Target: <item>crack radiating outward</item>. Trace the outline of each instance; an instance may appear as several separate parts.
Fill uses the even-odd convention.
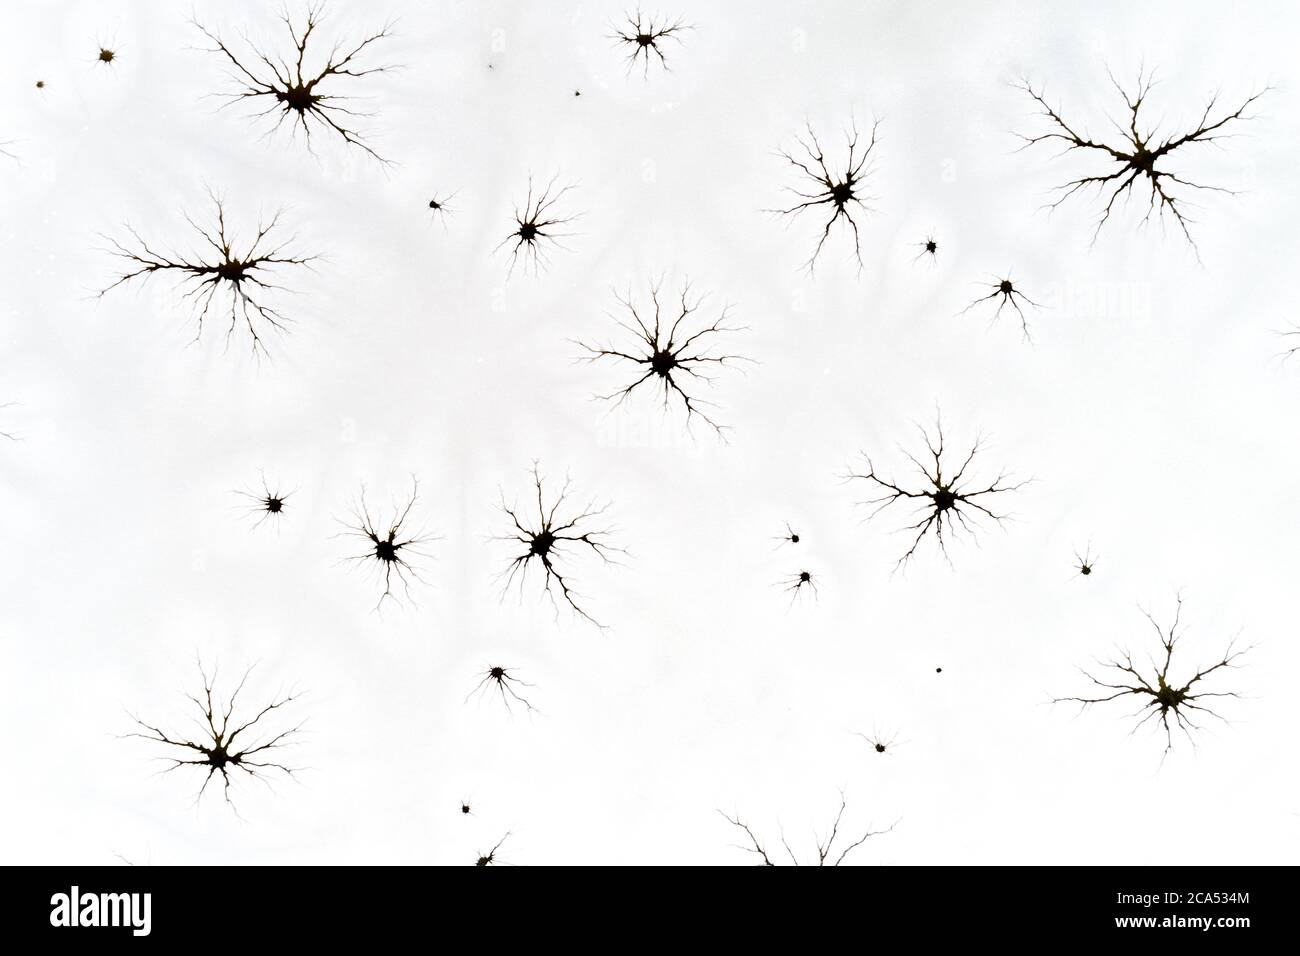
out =
[[[413,563],[412,558],[429,558],[428,554],[420,549],[421,545],[439,539],[435,536],[409,530],[408,526],[412,511],[418,500],[418,482],[413,476],[411,493],[404,504],[395,505],[393,518],[386,526],[377,522],[368,509],[364,485],[352,514],[353,523],[342,522],[345,528],[339,535],[363,539],[366,543],[363,553],[348,556],[345,560],[368,565],[378,570],[384,587],[376,607],[376,611],[389,599],[396,599],[393,589],[395,576],[409,600],[411,593],[411,581],[426,584]]]
[[[301,130],[308,150],[312,151],[312,127],[332,133],[382,163],[388,163],[354,128],[357,121],[371,116],[348,105],[355,99],[332,90],[370,75],[393,70],[393,65],[363,66],[359,64],[374,44],[391,37],[391,23],[348,46],[336,40],[323,64],[314,61],[309,49],[323,18],[323,3],[309,7],[302,23],[296,24],[287,11],[280,14],[292,45],[286,56],[257,48],[244,36],[246,52],[240,55],[216,33],[195,20],[191,21],[213,45],[204,50],[224,57],[239,88],[232,92],[220,94],[231,105],[244,102],[261,108],[254,118],[276,117],[266,136],[272,135],[287,122],[294,136]]]
[[[811,274],[833,227],[842,219],[852,229],[855,257],[860,274],[863,268],[859,227],[855,212],[868,213],[876,211],[868,204],[876,199],[864,192],[865,183],[872,173],[872,153],[876,146],[879,122],[873,122],[867,142],[863,146],[856,124],[852,124],[846,134],[846,146],[840,163],[828,157],[810,124],[806,128],[806,136],[796,136],[797,151],[781,151],[780,155],[796,170],[802,185],[783,187],[798,200],[790,206],[766,211],[785,217],[796,217],[806,211],[821,209],[829,212],[811,256],[803,266]]]
[[[572,235],[558,230],[577,220],[577,216],[561,216],[555,210],[556,205],[575,186],[568,184],[557,188],[558,173],[540,190],[536,190],[530,175],[525,201],[522,207],[516,207],[513,214],[514,224],[511,231],[497,246],[495,251],[508,246],[510,250],[510,264],[506,276],[513,275],[514,270],[522,258],[524,272],[531,271],[537,276],[549,263],[548,249],[552,247],[567,251],[573,251],[559,241]]]
[[[288,509],[288,499],[295,493],[282,490],[279,486],[268,483],[264,473],[260,477],[261,490],[257,491],[237,490],[235,493],[251,502],[244,509],[256,517],[252,527],[257,528],[267,521],[278,522]]]
[[[868,839],[890,833],[898,822],[878,832],[868,828],[850,843],[837,850],[836,843],[841,834],[841,825],[847,804],[845,796],[841,793],[840,804],[828,836],[824,839],[814,834],[815,855],[801,863],[781,829],[779,838],[782,848],[791,865],[840,866],[852,852],[864,844]],[[758,836],[749,825],[737,816],[718,810],[719,814],[730,824],[745,833],[749,844],[737,846],[758,858],[757,866],[775,866],[784,863],[779,854],[775,860]]]
[[[593,527],[592,522],[601,519],[609,508],[609,503],[597,505],[594,500],[577,510],[569,508],[570,480],[566,478],[559,493],[550,504],[546,503],[543,480],[536,461],[530,469],[535,496],[527,509],[507,505],[503,492],[500,497],[500,507],[513,526],[513,533],[493,539],[515,543],[523,547],[497,577],[504,580],[503,597],[517,581],[521,597],[529,569],[540,566],[543,577],[543,589],[558,615],[561,600],[577,615],[600,628],[604,627],[587,612],[579,595],[574,589],[568,566],[578,552],[593,554],[605,564],[615,564],[614,555],[627,553],[609,542],[614,529],[607,527]]]
[[[1138,718],[1131,734],[1150,722],[1158,722],[1166,737],[1162,760],[1173,749],[1175,728],[1195,747],[1193,732],[1203,730],[1199,718],[1208,717],[1224,723],[1229,722],[1210,705],[1213,698],[1240,698],[1236,691],[1211,691],[1203,689],[1203,681],[1220,671],[1235,666],[1235,662],[1252,648],[1236,649],[1235,639],[1229,642],[1224,653],[1211,664],[1199,669],[1180,683],[1171,676],[1174,659],[1185,629],[1180,630],[1183,601],[1181,595],[1176,598],[1175,614],[1169,628],[1162,628],[1148,610],[1141,610],[1155,632],[1160,646],[1160,654],[1150,657],[1148,670],[1144,673],[1128,651],[1122,651],[1112,660],[1098,662],[1099,671],[1080,670],[1096,689],[1095,696],[1075,696],[1054,698],[1053,703],[1076,702],[1082,711],[1096,705],[1129,698],[1140,704],[1132,716]]]
[[[1000,525],[1009,516],[994,512],[987,502],[994,497],[1016,491],[1029,481],[1008,483],[1006,472],[1000,473],[992,482],[972,484],[968,472],[983,445],[978,437],[955,470],[947,472],[945,438],[941,420],[937,419],[934,436],[919,426],[930,459],[926,463],[904,450],[903,455],[920,471],[920,479],[914,484],[906,487],[880,475],[869,455],[862,455],[868,468],[864,473],[849,472],[848,481],[866,481],[878,495],[859,503],[873,508],[867,518],[873,517],[898,502],[909,501],[917,507],[915,522],[903,530],[915,533],[910,545],[896,564],[896,569],[907,565],[925,538],[933,536],[943,557],[948,560],[948,537],[960,532],[973,537],[981,520],[986,519]]]
[[[1095,190],[1104,202],[1093,232],[1094,241],[1118,204],[1145,186],[1147,205],[1141,222],[1173,220],[1190,246],[1197,251],[1190,228],[1193,223],[1185,211],[1188,194],[1199,191],[1235,194],[1233,190],[1192,180],[1169,167],[1187,155],[1189,146],[1215,144],[1230,136],[1236,125],[1252,118],[1247,112],[1270,88],[1265,88],[1241,100],[1235,109],[1218,109],[1218,95],[1210,96],[1193,128],[1180,133],[1159,134],[1155,125],[1145,125],[1141,113],[1154,84],[1153,74],[1140,70],[1131,91],[1109,74],[1112,85],[1124,103],[1126,116],[1123,121],[1112,121],[1116,135],[1110,138],[1094,138],[1081,126],[1066,119],[1059,109],[1049,103],[1043,90],[1023,78],[1014,85],[1038,104],[1047,130],[1033,135],[1018,134],[1024,149],[1042,143],[1062,144],[1064,153],[1079,152],[1105,165],[1099,167],[1097,172],[1075,178],[1056,188],[1056,197],[1046,205],[1053,210],[1080,191]]]
[[[132,227],[126,227],[131,237],[129,244],[106,236],[111,253],[126,262],[121,274],[97,294],[100,298],[119,286],[155,275],[175,276],[183,298],[192,304],[196,325],[195,342],[200,338],[206,321],[213,313],[227,313],[228,319],[225,336],[227,344],[241,328],[248,335],[253,353],[259,357],[269,354],[264,338],[271,332],[285,334],[292,320],[272,303],[275,296],[293,293],[274,278],[283,270],[309,266],[318,257],[288,252],[293,236],[282,240],[275,236],[281,213],[259,222],[252,239],[242,244],[227,223],[223,200],[209,192],[215,207],[215,223],[203,227],[187,214],[184,219],[197,232],[201,251],[190,255],[160,251]]]
[[[233,716],[241,693],[253,668],[247,670],[223,705],[215,691],[217,671],[209,675],[200,661],[198,665],[203,685],[202,696],[186,695],[202,714],[199,735],[170,733],[134,715],[129,715],[141,730],[123,736],[149,740],[183,752],[185,756],[163,757],[171,763],[163,772],[189,767],[207,768],[203,782],[195,798],[198,803],[215,776],[220,775],[224,799],[233,809],[232,782],[239,772],[270,785],[265,776],[276,774],[292,777],[298,769],[281,762],[277,752],[294,744],[303,724],[299,724],[278,732],[265,732],[259,726],[265,717],[269,721],[283,708],[298,700],[299,694],[278,695],[242,723],[234,723]]]
[[[961,311],[962,316],[986,302],[995,301],[997,305],[990,319],[990,327],[997,322],[1006,307],[1010,306],[1016,314],[1021,325],[1023,341],[1032,342],[1028,321],[1021,304],[1036,308],[1042,307],[1038,303],[1028,298],[1013,282],[1010,277],[997,279],[985,287],[990,289],[988,294],[977,298]]]
[[[717,340],[721,337],[744,331],[744,327],[728,325],[730,306],[724,306],[711,318],[696,318],[705,296],[692,296],[690,284],[686,282],[675,302],[661,303],[660,282],[650,285],[651,309],[638,308],[629,291],[626,295],[614,294],[622,309],[631,319],[611,316],[618,327],[630,335],[635,344],[619,347],[609,343],[595,345],[579,342],[573,343],[587,352],[580,359],[587,362],[607,361],[620,366],[630,366],[635,378],[626,387],[596,397],[619,407],[643,384],[660,387],[663,409],[667,410],[678,400],[685,412],[687,428],[698,417],[723,438],[727,429],[713,417],[713,403],[701,400],[694,392],[696,387],[711,387],[716,379],[715,370],[734,368],[740,363],[751,361],[742,355],[718,350]]]
[[[465,698],[466,704],[471,699],[495,689],[507,711],[512,711],[512,701],[522,704],[529,713],[537,712],[532,703],[519,692],[518,688],[533,688],[533,684],[523,681],[512,673],[516,669],[495,665],[482,672],[480,681]]]
[[[660,66],[666,71],[670,69],[662,48],[666,41],[682,42],[679,34],[693,29],[680,18],[673,20],[664,17],[644,16],[639,8],[634,12],[626,15],[624,25],[616,29],[611,38],[627,50],[627,70],[630,74],[640,63],[643,74],[643,79],[647,79],[652,56],[656,58]]]

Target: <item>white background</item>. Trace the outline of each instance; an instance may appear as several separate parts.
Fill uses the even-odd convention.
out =
[[[0,721],[6,729],[0,858],[13,863],[290,863],[467,863],[510,831],[499,858],[516,864],[747,863],[717,808],[738,812],[775,843],[778,825],[806,852],[846,791],[848,827],[899,825],[850,858],[860,863],[1281,863],[1295,861],[1295,515],[1300,364],[1275,359],[1296,309],[1297,17],[1289,4],[1185,4],[693,3],[669,72],[629,73],[610,35],[619,4],[393,3],[332,3],[321,37],[356,38],[392,14],[395,34],[369,59],[403,67],[349,86],[375,115],[361,124],[391,168],[318,135],[315,153],[211,98],[231,81],[176,3],[11,2],[0,42],[0,139],[17,159],[0,159],[0,402],[0,426],[21,440],[0,443]],[[1144,64],[1158,72],[1148,118],[1180,132],[1219,88],[1227,105],[1273,84],[1239,137],[1188,153],[1178,171],[1243,192],[1199,197],[1199,251],[1122,209],[1090,247],[1096,202],[1082,196],[1048,215],[1050,186],[1096,168],[1045,146],[1019,153],[1013,131],[1042,129],[1011,80],[1026,74],[1099,136],[1121,105],[1105,71],[1127,80]],[[189,243],[183,214],[207,215],[206,186],[223,194],[236,226],[282,206],[297,249],[326,256],[311,272],[286,273],[295,328],[261,364],[212,325],[200,341],[165,276],[94,298],[115,276],[105,240],[129,223],[164,246]],[[612,292],[661,274],[731,303],[753,366],[715,389],[730,445],[640,402],[609,415],[591,396],[621,384],[616,371],[578,364],[572,340],[605,336]],[[131,739],[127,709],[183,729],[197,653],[232,677],[254,662],[249,698],[302,688],[298,782],[239,789],[240,820],[211,792],[193,807],[201,771],[155,776],[157,748]],[[1017,520],[952,549],[951,569],[931,548],[894,576],[905,513],[866,517],[841,477],[863,449],[896,472],[938,406],[955,444],[986,434],[985,470],[1037,480],[1007,502]],[[1247,696],[1224,706],[1232,720],[1161,760],[1162,737],[1130,730],[1122,703],[1083,714],[1047,701],[1087,689],[1076,667],[1123,644],[1142,654],[1152,645],[1139,605],[1165,620],[1183,590],[1186,667],[1215,659],[1235,632],[1255,649],[1221,683]],[[577,565],[576,578],[606,632],[550,608],[534,589],[501,602],[498,492],[524,496],[533,458],[553,481],[572,475],[578,494],[610,499],[624,566]],[[777,152],[809,120],[827,144],[881,119],[860,275],[838,230],[812,278],[800,271],[820,223],[771,217],[791,179]],[[438,536],[409,602],[372,611],[379,592],[334,535],[363,482],[379,511],[404,494],[414,473],[422,483],[416,523]],[[576,183],[563,210],[581,216],[546,274],[508,276],[502,240],[531,175]],[[1041,307],[1028,346],[1013,321],[960,310],[1005,269]],[[200,2],[194,14],[224,35],[284,44],[272,4]],[[516,667],[541,714],[531,717],[464,698],[487,665]],[[296,491],[281,522],[254,530],[238,496],[264,473]],[[819,600],[790,603],[776,582],[807,567],[821,584]],[[853,733],[896,730],[897,749],[880,757]],[[1101,555],[1091,579],[1073,576],[1074,548]],[[941,243],[937,263],[911,261],[929,232]],[[448,217],[431,218],[427,199],[456,191]],[[787,520],[803,535],[799,548],[773,549]],[[120,54],[110,67],[94,61],[101,43]]]

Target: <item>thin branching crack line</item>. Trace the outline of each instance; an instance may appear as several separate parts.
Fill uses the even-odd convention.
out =
[[[508,831],[487,853],[480,852],[476,859],[475,866],[482,866],[499,865],[502,863],[497,859],[497,854],[504,842],[512,835]]]
[[[649,291],[651,308],[638,307],[631,294],[613,293],[625,317],[609,315],[614,323],[631,337],[633,344],[619,346],[608,341],[598,345],[577,341],[573,343],[586,352],[579,360],[592,363],[605,362],[632,369],[631,383],[622,388],[596,397],[618,409],[644,384],[660,387],[663,410],[668,411],[677,400],[685,411],[687,429],[697,417],[724,439],[727,428],[714,418],[714,404],[697,397],[695,386],[711,389],[717,377],[716,370],[733,369],[752,360],[720,347],[719,338],[745,331],[745,327],[729,324],[730,305],[723,305],[711,319],[698,317],[706,296],[692,295],[690,283],[685,282],[678,297],[661,302],[661,282],[653,282]]]
[[[1076,550],[1074,552],[1077,563],[1074,568],[1079,576],[1090,576],[1094,571],[1099,555],[1093,555],[1091,548],[1091,543],[1089,543],[1082,554]]]
[[[512,701],[523,705],[528,713],[539,713],[536,707],[520,692],[518,688],[532,688],[536,685],[524,681],[516,676],[517,669],[498,665],[493,665],[481,672],[479,682],[464,699],[467,704],[473,698],[481,698],[485,693],[496,692],[507,712],[513,712]]]
[[[802,539],[801,534],[794,529],[788,522],[785,522],[786,533],[775,537],[779,547],[784,544],[799,544]]]
[[[888,755],[893,753],[896,747],[901,746],[906,742],[899,740],[899,733],[895,730],[883,730],[874,726],[870,735],[859,732],[853,733],[868,743],[876,754],[883,755]]]
[[[1211,96],[1191,129],[1178,133],[1159,135],[1156,125],[1145,125],[1142,111],[1154,84],[1154,74],[1140,70],[1131,91],[1107,71],[1112,85],[1125,104],[1126,115],[1123,121],[1111,120],[1116,136],[1112,138],[1095,138],[1082,126],[1065,118],[1060,109],[1051,105],[1042,89],[1024,78],[1013,84],[1035,101],[1047,130],[1033,135],[1017,134],[1025,149],[1041,143],[1062,144],[1062,155],[1077,151],[1108,165],[1056,187],[1056,196],[1046,206],[1053,210],[1080,191],[1095,190],[1104,202],[1091,236],[1093,243],[1119,203],[1128,201],[1136,189],[1147,188],[1147,207],[1141,221],[1145,224],[1154,218],[1163,225],[1167,216],[1173,220],[1190,246],[1199,254],[1190,227],[1193,223],[1183,207],[1192,205],[1186,197],[1194,191],[1235,194],[1234,190],[1193,180],[1169,167],[1185,156],[1190,146],[1216,144],[1230,136],[1236,125],[1254,118],[1247,111],[1272,88],[1267,87],[1241,100],[1235,109],[1218,109],[1218,94]]]
[[[796,218],[806,211],[819,210],[829,212],[812,253],[802,266],[811,274],[836,222],[843,220],[850,227],[853,235],[854,255],[860,275],[863,266],[859,225],[854,212],[871,213],[876,211],[870,204],[878,198],[864,193],[865,185],[872,173],[879,121],[872,124],[867,142],[863,146],[855,121],[846,132],[846,144],[840,162],[828,157],[810,123],[806,127],[806,135],[796,135],[797,150],[781,150],[780,155],[795,171],[800,185],[783,187],[797,200],[790,205],[766,211],[783,217]]]
[[[927,258],[930,265],[934,264],[938,257],[938,243],[933,235],[927,235],[927,237],[923,242],[915,243],[913,247],[919,250],[913,258],[913,264],[923,258]]]
[[[412,512],[419,498],[418,480],[412,477],[412,491],[404,502],[395,504],[392,519],[386,523],[378,522],[368,506],[364,485],[352,510],[351,521],[340,521],[344,528],[337,536],[360,539],[365,542],[363,552],[345,557],[348,562],[366,565],[377,571],[383,584],[383,590],[376,605],[376,611],[389,599],[397,600],[393,583],[400,584],[406,597],[411,600],[411,581],[426,584],[414,562],[418,559],[426,559],[431,556],[422,549],[423,545],[440,539],[434,535],[410,529]]]
[[[218,676],[216,668],[209,676],[201,661],[198,665],[203,687],[202,695],[185,694],[202,715],[199,735],[170,732],[135,715],[129,714],[140,730],[121,736],[152,741],[181,752],[181,756],[162,757],[170,763],[163,773],[186,767],[206,768],[203,782],[195,798],[196,805],[216,775],[220,775],[224,800],[233,810],[232,783],[239,771],[270,786],[267,776],[279,774],[292,778],[300,769],[283,762],[278,752],[294,744],[304,724],[300,723],[278,731],[264,731],[263,719],[271,723],[282,709],[299,699],[300,694],[292,693],[275,696],[241,724],[233,718],[240,695],[253,668],[248,668],[223,705],[215,689]]]
[[[445,230],[447,217],[455,213],[455,208],[452,203],[460,192],[458,189],[449,193],[435,193],[427,202],[427,207],[430,211],[431,219],[439,221]]]
[[[662,45],[670,41],[680,44],[682,40],[680,34],[693,29],[680,17],[675,19],[652,15],[644,15],[638,7],[634,12],[626,15],[624,24],[616,28],[610,38],[626,50],[627,70],[629,74],[640,64],[644,79],[648,79],[648,73],[653,57],[664,70],[671,72]]]
[[[873,830],[869,827],[850,843],[837,850],[836,841],[840,839],[843,818],[847,805],[846,798],[842,792],[839,807],[827,837],[823,838],[814,833],[813,844],[816,852],[802,863],[781,829],[779,838],[785,857],[789,859],[789,865],[840,866],[852,852],[864,844],[868,839],[889,833],[897,826],[897,822],[882,830]],[[769,854],[765,844],[749,825],[737,815],[718,810],[719,814],[730,824],[745,833],[748,843],[735,846],[758,858],[758,866],[773,866],[782,865],[784,861],[781,853]]]
[[[4,430],[0,430],[0,437],[8,440],[15,441],[19,440],[17,435],[12,432]],[[13,407],[17,403],[9,402],[7,403],[0,404],[0,411]]]
[[[197,327],[194,342],[200,340],[206,320],[215,312],[228,315],[225,337],[227,345],[241,328],[248,337],[255,357],[269,355],[264,337],[269,333],[286,334],[292,320],[273,303],[276,296],[293,293],[275,278],[285,269],[307,268],[319,257],[290,252],[293,236],[281,240],[275,234],[280,222],[281,212],[260,221],[252,238],[241,244],[233,229],[228,226],[223,199],[208,191],[216,210],[213,225],[203,227],[187,214],[184,218],[198,235],[200,251],[189,255],[160,250],[129,224],[126,228],[131,238],[126,243],[105,235],[110,253],[124,262],[123,270],[112,283],[97,293],[100,298],[117,287],[157,275],[175,276],[183,299],[191,303]]]
[[[1004,278],[996,278],[986,286],[990,291],[985,295],[979,296],[962,310],[960,315],[964,315],[988,302],[997,302],[989,321],[990,328],[997,322],[1008,305],[1015,312],[1021,326],[1023,340],[1028,343],[1033,343],[1028,319],[1021,305],[1037,309],[1043,307],[1027,296],[1016,286],[1009,275]]]
[[[810,593],[814,600],[819,596],[819,583],[811,571],[804,569],[790,575],[778,583],[784,592],[790,594],[789,607],[792,607],[795,601],[803,597],[806,593]]]
[[[1285,348],[1276,356],[1284,363],[1300,351],[1300,325],[1293,324],[1291,328],[1276,333],[1284,342]]]
[[[543,590],[558,615],[561,601],[575,614],[600,628],[605,627],[587,612],[583,599],[574,588],[569,565],[579,554],[593,555],[605,564],[617,564],[616,556],[627,552],[611,543],[615,528],[592,524],[602,520],[610,506],[608,502],[598,504],[594,499],[577,509],[570,507],[571,480],[566,478],[558,494],[548,505],[538,464],[534,462],[531,471],[533,491],[526,508],[506,503],[504,492],[500,493],[500,508],[513,526],[510,532],[493,540],[509,542],[520,548],[496,578],[502,582],[502,598],[517,586],[521,599],[530,568],[540,567],[543,578]]]
[[[560,177],[556,173],[542,189],[536,189],[530,175],[524,205],[515,207],[513,215],[514,223],[510,231],[495,248],[493,252],[509,247],[509,265],[506,277],[512,276],[517,265],[522,261],[524,271],[538,275],[549,263],[548,251],[552,247],[572,252],[562,241],[573,234],[562,230],[577,219],[577,215],[563,216],[555,208],[574,187],[573,183],[557,187]]]
[[[371,75],[395,70],[393,64],[361,66],[374,45],[392,36],[391,22],[350,46],[336,40],[323,64],[310,65],[315,59],[309,51],[323,17],[323,4],[310,5],[300,25],[285,11],[279,14],[292,44],[287,56],[259,48],[243,35],[245,51],[240,54],[217,33],[195,20],[190,21],[214,45],[203,50],[221,56],[226,61],[237,89],[221,95],[228,105],[243,103],[257,107],[254,118],[276,117],[263,138],[271,136],[287,122],[293,136],[301,130],[308,151],[314,153],[311,137],[314,129],[328,131],[382,163],[388,163],[356,129],[358,119],[364,122],[373,114],[357,110],[351,104],[355,98],[332,91]]]
[[[1203,689],[1202,682],[1219,672],[1237,666],[1236,661],[1254,648],[1237,649],[1235,637],[1228,643],[1224,653],[1207,666],[1201,667],[1181,682],[1171,675],[1175,655],[1186,629],[1182,627],[1183,598],[1178,595],[1171,625],[1164,629],[1147,609],[1142,609],[1142,613],[1154,631],[1161,651],[1150,657],[1148,669],[1144,672],[1128,650],[1119,650],[1113,659],[1097,662],[1095,670],[1080,669],[1095,690],[1092,696],[1083,695],[1053,698],[1053,703],[1078,703],[1081,712],[1099,704],[1128,699],[1140,703],[1131,716],[1138,718],[1130,736],[1149,723],[1158,723],[1166,738],[1161,760],[1174,748],[1174,729],[1179,730],[1195,750],[1196,742],[1193,733],[1204,729],[1198,721],[1208,717],[1225,723],[1229,722],[1213,708],[1213,698],[1241,698],[1237,691],[1211,691]]]
[[[990,482],[974,483],[967,474],[984,445],[978,436],[954,471],[948,463],[942,421],[937,416],[934,435],[918,424],[929,458],[924,461],[901,449],[903,454],[921,474],[915,483],[904,485],[878,471],[871,457],[863,453],[866,471],[849,473],[846,481],[865,481],[876,495],[858,503],[872,508],[867,520],[898,503],[909,502],[916,507],[914,522],[900,530],[914,534],[911,543],[895,566],[896,570],[908,564],[926,537],[933,537],[940,552],[949,563],[948,538],[960,534],[974,538],[981,521],[986,520],[1001,525],[1010,515],[993,511],[990,499],[1011,493],[1023,487],[1029,480],[1010,482],[1005,471]]]
[[[245,511],[251,516],[255,516],[252,528],[257,529],[269,520],[276,524],[284,516],[289,506],[288,502],[295,492],[283,490],[278,484],[269,484],[263,472],[260,477],[260,490],[236,490],[235,493],[249,502],[245,507]]]

